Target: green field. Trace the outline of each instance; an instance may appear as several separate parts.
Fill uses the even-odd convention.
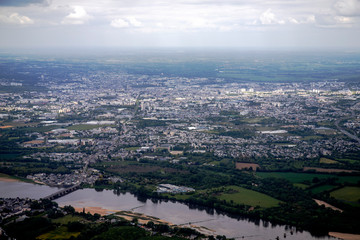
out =
[[[347,183],[356,184],[360,182],[360,176],[341,176],[337,182],[340,183]]]
[[[125,148],[125,150],[130,151],[135,151],[141,148],[139,147],[129,147]]]
[[[49,125],[51,126],[42,126],[32,127],[18,128],[18,130],[26,132],[41,132],[41,133],[50,131],[54,129],[59,128],[59,126]]]
[[[66,128],[69,130],[73,130],[82,131],[94,129],[101,127],[106,127],[111,125],[102,125],[86,124],[79,124],[77,125],[73,125]]]
[[[319,179],[334,178],[338,178],[337,184],[338,183],[346,183],[357,184],[360,180],[360,176],[339,176],[334,174],[306,173],[284,172],[257,172],[256,175],[262,178],[274,177],[275,178],[283,178],[293,183],[303,183],[306,181],[312,182],[313,178],[317,177]]]
[[[310,190],[311,192],[317,194],[315,193],[320,193],[325,191],[329,191],[335,188],[335,186],[331,185],[320,185],[322,186],[315,187]]]
[[[60,218],[54,219],[52,221],[53,223],[57,223],[62,225],[69,224],[67,223],[72,222],[81,221],[85,219],[79,216],[66,215],[66,216]]]
[[[21,156],[20,154],[0,154],[0,160],[10,160],[15,159]]]
[[[340,158],[336,159],[337,161],[341,162],[345,163],[343,162],[347,163],[354,164],[359,162],[359,160],[353,159],[343,158]]]
[[[330,159],[322,157],[321,159],[320,157],[320,163],[330,164],[334,164],[339,163],[337,161]]]
[[[230,186],[225,188],[227,192],[229,191],[230,193],[221,193],[217,198],[221,200],[226,200],[224,201],[230,202],[232,201],[237,204],[242,204],[252,206],[254,207],[259,206],[263,208],[266,208],[278,206],[280,202],[280,201],[267,195],[251,190],[240,187],[234,186]]]
[[[330,197],[331,196],[339,200],[341,200],[349,203],[356,206],[360,206],[360,187],[352,187],[348,186],[334,191],[330,193]]]
[[[316,177],[320,179],[330,178],[334,177],[338,177],[337,176],[328,174],[305,173],[284,172],[283,172],[257,172],[256,175],[262,178],[267,178],[271,177],[278,178],[283,178],[293,183],[302,183],[305,181],[310,181],[310,182]]]
[[[67,227],[63,226],[62,227],[56,228],[56,229],[49,232],[41,235],[36,238],[37,239],[43,240],[58,239],[56,240],[68,239],[72,237],[76,238],[80,233],[81,232],[69,232],[67,231]]]
[[[306,136],[302,137],[302,140],[306,141],[313,140],[318,140],[324,138],[321,136],[313,135],[311,136]]]

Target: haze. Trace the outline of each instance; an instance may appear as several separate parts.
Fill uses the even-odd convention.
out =
[[[360,49],[360,0],[355,0],[292,0],[264,1],[258,0],[183,0],[179,1],[167,0],[156,0],[152,1],[134,0],[75,1],[65,0],[0,0],[0,48],[4,49],[17,48],[56,48],[91,47],[224,47],[273,49],[336,48],[354,50]]]

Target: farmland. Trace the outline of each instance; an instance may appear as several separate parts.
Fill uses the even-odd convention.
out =
[[[251,206],[255,207],[258,206],[262,208],[266,208],[278,206],[280,202],[280,201],[267,195],[251,190],[240,187],[234,186],[228,186],[217,197],[217,198],[221,200],[225,200],[227,202],[232,202],[236,204],[242,204]]]
[[[239,170],[243,169],[247,169],[251,168],[254,171],[256,171],[257,168],[261,168],[260,167],[258,164],[250,163],[245,163],[237,162],[236,165],[236,169],[240,169]]]
[[[63,225],[68,224],[70,222],[82,221],[85,220],[85,219],[79,216],[67,215],[66,215],[63,217],[52,220],[53,223],[55,223]]]
[[[77,125],[73,125],[66,128],[69,130],[74,130],[81,131],[94,129],[102,127],[112,126],[110,125],[102,125],[86,124],[79,124]]]
[[[304,169],[302,170],[306,171],[313,170],[317,172],[328,173],[334,173],[347,172],[345,173],[360,172],[356,170],[340,169],[329,169],[325,168],[311,167],[304,167]]]
[[[55,240],[68,239],[73,237],[77,237],[80,233],[81,232],[68,232],[67,227],[63,226],[62,227],[56,228],[56,229],[49,232],[41,235],[37,237],[37,239],[44,240]]]
[[[337,190],[330,193],[331,196],[337,199],[351,204],[352,205],[356,206],[360,206],[360,187],[352,187],[348,186]]]
[[[256,175],[262,178],[274,177],[275,178],[282,178],[287,180],[293,183],[303,183],[307,181],[309,181],[311,182],[315,177],[319,179],[324,179],[333,177],[335,176],[325,174],[307,173],[284,172],[257,172]]]
[[[309,183],[311,182],[316,178],[320,180],[323,179],[337,178],[337,183],[346,183],[357,184],[360,180],[360,176],[345,176],[332,174],[312,173],[287,172],[257,172],[256,175],[262,178],[274,177],[275,178],[282,178],[287,180],[293,183],[304,183],[308,182]]]

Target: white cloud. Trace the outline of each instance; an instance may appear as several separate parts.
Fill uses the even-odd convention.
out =
[[[315,23],[315,17],[314,15],[311,15],[307,16],[300,16],[296,18],[292,17],[290,17],[286,20],[290,23],[293,24],[311,24]]]
[[[143,24],[134,17],[128,17],[127,19],[130,24],[131,25],[135,27],[141,27],[142,25]]]
[[[290,23],[296,24],[300,24],[300,22],[296,19],[292,17],[291,17],[288,19]]]
[[[256,23],[259,23],[263,25],[283,24],[285,23],[285,21],[277,18],[275,14],[274,14],[270,8],[263,12]]]
[[[131,28],[129,27],[139,28],[143,26],[142,22],[141,22],[134,17],[126,17],[125,19],[123,18],[119,18],[113,19],[110,23],[111,26],[117,28]]]
[[[330,39],[327,34],[339,32],[338,40],[344,39],[344,32],[356,39],[360,38],[360,17],[359,0],[220,0],[150,0],[101,0],[15,0],[23,2],[48,2],[48,4],[33,4],[3,5],[0,9],[0,28],[7,24],[22,25],[22,28],[3,28],[2,33],[10,37],[10,30],[19,29],[18,35],[25,35],[25,28],[32,37],[35,31],[40,32],[36,36],[48,36],[50,31],[59,33],[59,37],[52,41],[70,45],[79,40],[66,40],[81,38],[99,45],[104,44],[120,45],[125,44],[133,45],[135,40],[146,45],[151,45],[151,40],[156,43],[161,39],[161,43],[170,44],[189,45],[206,42],[210,45],[226,45],[230,44],[239,45],[246,42],[252,45],[261,44],[265,41],[261,34],[276,38],[283,34],[283,41],[287,41],[295,36],[308,36],[317,35],[320,42],[326,42]],[[334,28],[329,31],[325,28]],[[72,24],[78,25],[69,27]],[[308,44],[303,42],[299,44]]]
[[[337,12],[339,14],[343,16],[360,16],[360,0],[339,0],[334,4],[334,8]]]
[[[21,15],[17,13],[13,13],[8,16],[2,15],[0,15],[0,22],[14,24],[19,24],[24,25],[28,24],[32,24],[35,22],[32,19],[26,16]]]
[[[130,26],[128,22],[120,18],[112,20],[110,24],[112,27],[119,28],[126,28]]]
[[[62,22],[62,24],[77,24],[75,25],[83,24],[91,18],[91,16],[87,14],[86,10],[81,6],[74,6],[73,8],[73,12],[72,12],[65,17]]]

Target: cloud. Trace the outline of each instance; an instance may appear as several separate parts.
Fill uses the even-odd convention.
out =
[[[315,21],[315,16],[313,15],[310,15],[306,16],[299,16],[296,18],[293,17],[289,17],[287,18],[287,22],[293,24],[311,24],[315,23],[316,19]]]
[[[32,19],[26,16],[23,16],[17,13],[12,13],[12,14],[8,16],[0,15],[0,22],[12,24],[19,24],[21,25],[32,24],[35,22]]]
[[[41,4],[48,5],[48,1],[46,0],[0,0],[0,6],[10,6],[14,7],[25,6],[33,4]]]
[[[315,20],[317,24],[317,25],[325,27],[334,26],[335,26],[337,22],[334,15],[330,14],[319,14],[315,16]]]
[[[131,25],[135,27],[141,27],[142,25],[143,24],[134,17],[129,17],[128,20],[130,24]]]
[[[260,16],[254,23],[256,24],[267,25],[284,24],[285,22],[286,21],[277,18],[275,14],[274,14],[270,8],[268,9],[260,15]]]
[[[86,10],[81,6],[74,6],[73,8],[73,12],[72,12],[65,17],[61,23],[64,24],[73,24],[78,25],[83,24],[91,18],[91,16],[87,14]]]
[[[126,28],[130,26],[128,22],[120,18],[112,20],[110,24],[112,27],[119,28]]]
[[[132,27],[139,28],[143,26],[142,22],[141,22],[134,17],[128,17],[124,19],[123,18],[119,18],[113,19],[110,23],[111,26],[117,28],[127,28]]]
[[[339,0],[334,4],[334,8],[339,15],[344,16],[360,16],[360,0]]]
[[[149,45],[153,44],[178,45],[200,45],[204,42],[210,46],[249,45],[265,44],[267,40],[263,36],[268,36],[283,42],[289,41],[289,45],[297,41],[294,36],[300,36],[299,39],[305,39],[316,35],[320,42],[326,43],[331,40],[331,33],[345,45],[350,38],[345,39],[344,35],[353,36],[351,41],[355,42],[360,36],[360,20],[358,7],[360,0],[223,0],[181,0],[177,1],[169,0],[86,0],[0,0],[0,29],[3,25],[0,43],[5,42],[3,35],[7,37],[9,46],[13,43],[12,31],[18,35],[44,39],[50,35],[53,39],[50,44],[81,45],[86,41],[98,45],[106,44],[115,45]],[[21,27],[5,27],[6,24],[21,25]],[[299,40],[300,45],[311,44]],[[360,46],[360,42],[352,45]],[[269,45],[278,42],[274,40]]]

